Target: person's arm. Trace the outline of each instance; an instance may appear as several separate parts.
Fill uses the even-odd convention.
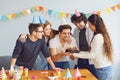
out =
[[[90,53],[89,51],[82,51],[79,53],[74,53],[73,56],[75,57],[89,59],[87,58],[91,59],[96,58],[94,57],[98,54],[99,50],[99,49],[103,47],[103,41],[104,43],[103,36],[101,34],[97,34],[94,38],[91,44],[92,44],[91,47]]]
[[[19,56],[23,48],[23,44],[25,43],[21,42],[18,38],[16,42],[16,43],[12,56],[10,65],[10,69],[14,68],[14,66],[16,62],[17,57]]]
[[[41,41],[42,45],[41,43],[41,46],[42,47],[41,50],[48,63],[51,65],[52,69],[54,69],[55,71],[56,68],[50,56],[50,54],[45,41],[45,40],[44,36]]]
[[[11,59],[10,70],[13,70],[14,68],[14,66],[16,62],[16,58],[13,58]]]
[[[17,39],[15,48],[14,49],[11,60],[10,66],[9,75],[12,76],[14,75],[14,68],[17,58],[20,54],[22,50],[23,43],[18,39]]]
[[[12,76],[14,75],[14,66],[16,62],[16,58],[11,58],[11,62],[10,66],[9,75]]]
[[[57,52],[55,48],[50,48],[50,52],[52,60],[54,61],[58,61],[60,59],[64,56],[68,56],[69,54],[69,52],[65,52],[63,51],[57,54]]]
[[[46,59],[47,61],[51,66],[54,71],[56,68],[51,58],[52,57],[47,57]]]
[[[51,57],[53,61],[57,61],[63,57],[64,56],[68,56],[68,52],[62,51],[58,53],[57,50],[57,44],[55,42],[57,41],[55,39],[51,39],[49,42],[49,46]]]

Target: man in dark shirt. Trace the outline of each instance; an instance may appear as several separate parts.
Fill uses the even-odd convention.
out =
[[[25,42],[23,42],[18,39],[17,38],[16,45],[13,52],[11,61],[11,65],[10,70],[14,70],[12,69],[16,66],[22,66],[27,68],[32,69],[32,67],[37,57],[40,52],[41,51],[45,57],[46,59],[53,69],[57,69],[56,68],[52,60],[51,59],[49,52],[49,49],[48,51],[47,46],[45,42],[45,38],[43,36],[43,25],[39,24],[40,23],[36,24],[30,23],[29,26],[29,30],[30,36],[29,34]]]
[[[71,15],[71,21],[74,25],[75,23],[76,28],[74,30],[73,34],[77,42],[78,47],[80,51],[89,51],[90,47],[89,46],[93,37],[93,33],[89,28],[87,24],[87,18],[85,14],[77,11],[77,9],[75,13],[72,17]],[[77,65],[76,66],[76,67],[81,68],[85,68],[89,69],[92,74],[97,77],[97,72],[95,68],[93,62],[91,65],[91,60],[89,59],[90,60],[86,59],[80,59],[79,57]]]

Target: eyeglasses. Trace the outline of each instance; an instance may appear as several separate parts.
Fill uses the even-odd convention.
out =
[[[43,31],[42,31],[36,31],[34,32],[43,33]]]

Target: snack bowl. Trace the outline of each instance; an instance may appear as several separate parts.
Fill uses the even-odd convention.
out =
[[[58,76],[48,76],[48,79],[51,80],[57,80],[58,78]]]

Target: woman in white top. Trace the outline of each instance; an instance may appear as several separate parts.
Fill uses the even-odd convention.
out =
[[[98,76],[98,80],[112,80],[112,47],[111,43],[110,38],[107,31],[104,23],[101,17],[100,16],[96,14],[92,14],[88,19],[89,26],[90,28],[94,33],[94,34],[93,38],[91,42],[91,46],[89,51],[82,51],[79,53],[75,53],[70,56],[72,56],[80,58],[88,59],[89,57],[89,59],[93,59],[96,70],[97,68]]]

